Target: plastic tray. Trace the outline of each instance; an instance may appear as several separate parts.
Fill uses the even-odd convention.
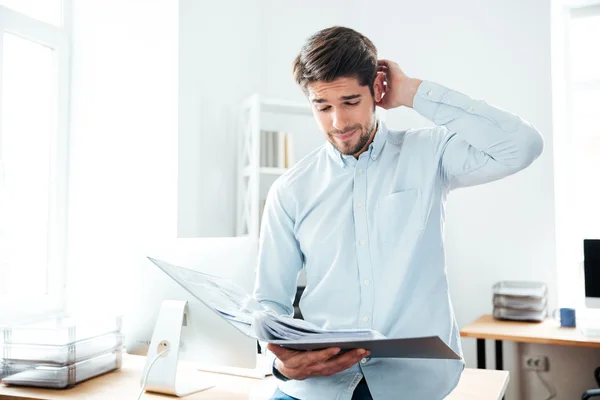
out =
[[[31,363],[35,364],[68,365],[123,347],[123,338],[120,333],[116,332],[62,346],[44,345],[16,344],[4,344],[0,345],[0,357],[5,361],[10,362]]]
[[[42,320],[31,323],[6,326],[0,326],[0,344],[24,344],[64,346],[79,341],[114,332],[120,332],[122,324],[122,320],[120,316],[103,317],[96,317],[87,319],[64,316],[59,316]]]
[[[493,300],[493,305],[498,307],[515,309],[535,311],[541,311],[546,309],[547,302],[546,298],[528,297],[509,296],[503,295],[494,295]]]
[[[45,366],[33,366],[26,364],[5,363],[1,368],[3,378],[2,383],[7,385],[28,386],[59,389],[70,388],[81,382],[119,368],[121,367],[122,357],[122,350],[120,349],[68,366],[59,367]]]
[[[498,307],[494,307],[493,316],[497,319],[507,320],[524,321],[530,321],[541,322],[546,318],[547,314],[547,310],[537,311],[521,310],[506,308]]]
[[[547,287],[544,283],[538,282],[516,281],[503,281],[496,283],[493,287],[493,295],[500,295],[516,297],[541,298],[545,298],[547,293]]]

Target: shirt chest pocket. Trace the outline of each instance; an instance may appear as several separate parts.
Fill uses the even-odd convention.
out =
[[[375,210],[375,227],[380,241],[396,243],[404,238],[413,237],[415,234],[424,229],[423,214],[423,209],[421,197],[421,191],[418,189],[408,189],[383,196],[379,200]]]

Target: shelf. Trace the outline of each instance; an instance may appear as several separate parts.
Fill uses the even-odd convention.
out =
[[[252,106],[257,104],[257,99],[259,99],[259,106],[261,111],[264,112],[291,114],[309,116],[313,115],[311,107],[308,103],[296,102],[272,99],[267,99],[259,98],[258,95],[252,95],[244,104],[244,108],[248,109],[252,108]]]
[[[274,175],[281,175],[288,171],[288,168],[282,168],[264,167],[259,167],[259,172],[263,174]]]
[[[284,168],[264,167],[259,167],[258,170],[260,174],[269,175],[281,175],[288,171],[288,168]],[[246,167],[244,170],[244,176],[250,176],[254,168],[250,167]]]
[[[266,99],[261,101],[261,105],[263,106],[263,111],[267,112],[280,113],[296,114],[301,115],[312,116],[313,114],[311,108],[308,104]]]
[[[271,99],[266,99],[255,93],[249,97],[242,103],[240,116],[243,127],[240,131],[240,143],[241,173],[238,180],[237,221],[237,229],[238,235],[247,235],[258,238],[260,229],[261,205],[273,182],[287,172],[290,168],[264,167],[260,164],[289,166],[294,164],[293,134],[282,127],[288,126],[297,126],[299,121],[304,124],[307,119],[302,117],[313,117],[313,109],[308,101],[299,102]],[[277,132],[277,134],[263,136],[264,132]],[[258,216],[255,210],[259,210]]]

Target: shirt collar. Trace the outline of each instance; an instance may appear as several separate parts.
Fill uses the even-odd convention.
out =
[[[367,151],[372,159],[375,160],[379,157],[384,146],[386,142],[388,131],[387,127],[383,121],[378,120],[378,127],[374,138]],[[337,163],[340,167],[345,167],[348,161],[352,158],[355,158],[351,155],[345,155],[341,153],[327,140],[326,148],[333,161]]]

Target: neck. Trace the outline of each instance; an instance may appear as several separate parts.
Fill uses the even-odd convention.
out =
[[[378,121],[376,121],[372,130],[370,137],[368,141],[363,148],[353,155],[357,160],[361,154],[367,150],[374,139],[374,137],[378,129]]]

